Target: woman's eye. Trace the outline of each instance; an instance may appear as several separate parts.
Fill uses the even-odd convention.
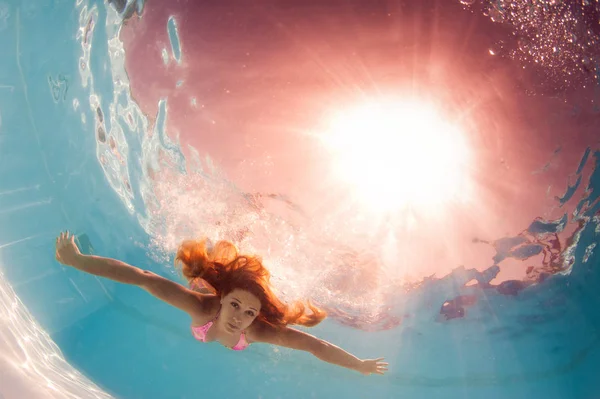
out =
[[[239,305],[235,302],[232,302],[231,305],[235,308],[239,307],[237,306]]]
[[[248,316],[253,317],[254,317],[254,313],[251,311],[247,311],[249,312],[246,312]]]

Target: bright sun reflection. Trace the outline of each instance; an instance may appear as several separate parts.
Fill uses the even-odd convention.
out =
[[[354,187],[355,197],[370,208],[385,211],[401,208],[406,206],[431,208],[452,201],[465,201],[468,197],[469,189],[468,166],[470,162],[470,152],[464,135],[460,128],[443,119],[432,105],[413,100],[400,102],[373,103],[336,113],[331,120],[330,126],[323,139],[334,155],[332,159],[336,176]]]

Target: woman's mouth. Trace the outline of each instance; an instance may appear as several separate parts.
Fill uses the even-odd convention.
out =
[[[227,324],[231,329],[236,330],[237,330],[237,326],[236,326],[231,323],[227,323]]]

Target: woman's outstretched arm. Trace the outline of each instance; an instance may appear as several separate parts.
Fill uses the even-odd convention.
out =
[[[138,286],[144,289],[156,297],[173,306],[185,311],[193,317],[201,313],[203,308],[202,303],[203,295],[195,292],[175,282],[148,271],[130,265],[119,260],[97,256],[81,254],[74,240],[74,236],[67,232],[63,232],[56,240],[56,259],[61,263],[87,273],[119,282]]]
[[[362,360],[334,345],[326,341],[301,331],[287,327],[274,327],[261,323],[258,327],[252,328],[248,337],[251,341],[258,342],[263,342],[309,352],[318,358],[323,361],[354,370],[366,375],[373,374],[384,374],[387,369],[388,363],[383,362],[384,358]]]

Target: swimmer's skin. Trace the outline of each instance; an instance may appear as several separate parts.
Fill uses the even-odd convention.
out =
[[[200,326],[213,319],[224,298],[211,294],[204,294],[188,289],[182,285],[148,271],[143,270],[120,261],[113,259],[81,254],[74,240],[74,236],[68,232],[63,232],[56,238],[56,259],[63,264],[91,274],[110,279],[119,282],[138,286],[165,302],[188,313],[192,319],[192,324]],[[387,370],[388,363],[383,362],[383,358],[361,360],[332,344],[304,332],[288,327],[274,327],[259,321],[254,322],[255,314],[245,329],[246,337],[249,342],[261,342],[309,352],[321,360],[357,371],[365,375],[376,374],[384,374]],[[249,303],[252,299],[257,300],[252,294],[242,291],[240,306],[248,306],[241,302]],[[227,341],[227,332],[221,331],[221,337],[223,341]],[[233,293],[241,291],[235,289]]]

